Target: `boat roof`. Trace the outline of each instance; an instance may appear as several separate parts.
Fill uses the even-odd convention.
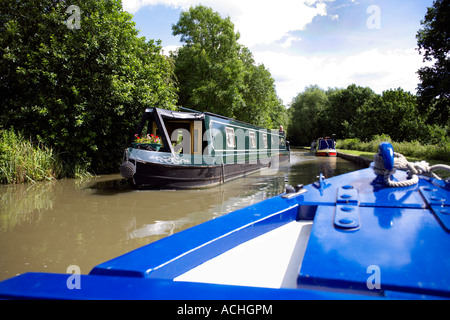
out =
[[[146,114],[152,114],[156,112],[164,118],[169,119],[194,121],[203,120],[208,116],[217,118],[244,125],[254,128],[265,129],[265,128],[252,124],[239,120],[220,115],[209,112],[202,112],[187,108],[183,107],[179,107],[179,109],[187,111],[175,111],[158,108],[155,107],[151,108],[147,108],[145,111]]]
[[[204,113],[194,112],[181,112],[163,109],[155,108],[147,108],[145,112],[148,113],[152,113],[152,115],[155,111],[163,117],[167,119],[186,120],[201,120],[205,119],[205,115]]]

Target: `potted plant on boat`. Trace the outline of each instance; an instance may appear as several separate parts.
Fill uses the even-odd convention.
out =
[[[151,150],[158,151],[161,147],[161,138],[157,136],[152,134],[148,134],[144,137],[139,137],[138,134],[135,134],[135,140],[132,144],[133,148]]]

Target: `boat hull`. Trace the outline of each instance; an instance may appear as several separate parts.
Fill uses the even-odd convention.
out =
[[[335,150],[327,149],[329,150],[320,150],[316,151],[316,156],[335,157],[337,156],[337,151]]]
[[[210,187],[216,186],[231,180],[268,168],[275,168],[280,164],[289,162],[290,156],[288,153],[262,159],[251,161],[238,161],[230,163],[207,165],[203,163],[196,166],[194,157],[189,160],[178,157],[164,157],[157,153],[153,153],[157,158],[153,157],[156,161],[144,161],[137,159],[132,159],[128,160],[136,167],[136,172],[133,177],[129,179],[130,183],[137,188],[148,189],[158,188],[159,189],[186,189]],[[163,159],[167,160],[161,161]]]

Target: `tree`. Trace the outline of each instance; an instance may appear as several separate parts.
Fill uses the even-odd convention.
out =
[[[270,73],[263,64],[256,65],[252,54],[249,49],[243,46],[241,51],[240,58],[243,62],[244,68],[244,89],[241,94],[245,104],[240,108],[236,110],[234,115],[238,119],[268,128],[276,128],[281,125],[285,126],[287,121],[286,116],[286,110],[276,93],[275,82]]]
[[[312,141],[316,140],[319,136],[328,135],[328,128],[317,125],[318,115],[328,106],[328,98],[325,91],[316,85],[312,85],[305,88],[304,92],[297,95],[292,102],[290,110],[290,123],[288,127],[288,133],[290,142],[294,145],[310,145]]]
[[[329,104],[325,110],[319,115],[318,126],[326,128],[332,133],[328,134],[335,134],[337,138],[355,137],[356,131],[352,124],[358,125],[360,119],[357,115],[356,111],[367,102],[373,99],[376,95],[374,91],[367,87],[361,87],[353,84],[344,89],[329,89],[327,93]]]
[[[234,32],[234,25],[229,18],[224,19],[210,8],[201,5],[196,7],[192,7],[187,11],[181,13],[178,23],[172,26],[173,35],[181,35],[181,41],[185,45],[175,54],[175,73],[180,86],[179,97],[179,104],[202,111],[208,111],[218,113],[226,116],[233,117],[235,111],[244,105],[241,93],[244,89],[244,69],[243,64],[239,56],[240,46],[237,42],[239,34]]]
[[[372,99],[367,101],[355,112],[359,120],[351,125],[355,133],[355,137],[359,138],[360,140],[367,141],[371,140],[373,136],[384,134],[388,135],[395,141],[411,141],[423,139],[424,135],[422,131],[424,127],[423,121],[419,115],[417,107],[417,97],[414,95],[399,88],[395,90],[391,89],[383,92],[381,96],[378,95]]]
[[[50,0],[4,0],[0,9],[0,90],[1,101],[0,124],[6,128],[14,127],[56,149],[69,161],[85,161],[97,172],[115,172],[121,159],[121,154],[129,136],[139,120],[144,108],[156,106],[173,110],[176,102],[176,89],[172,80],[173,68],[169,60],[161,54],[160,42],[139,37],[131,15],[123,11],[121,1],[117,0],[54,1]],[[65,13],[69,6],[79,7],[79,28],[70,28],[68,23],[73,12]]]
[[[428,8],[425,18],[421,23],[423,27],[416,35],[418,42],[418,48],[419,52],[424,54],[424,61],[434,61],[433,67],[424,67],[418,70],[418,74],[421,82],[418,87],[418,94],[420,98],[420,110],[422,114],[428,118],[428,123],[442,125],[440,126],[450,125],[449,119],[450,111],[450,29],[449,20],[450,22],[450,0],[435,0],[432,7]]]
[[[179,85],[179,104],[196,110],[212,112],[269,128],[277,127],[286,123],[286,110],[276,94],[274,79],[264,65],[256,65],[252,54],[249,49],[237,42],[240,35],[234,31],[234,26],[229,17],[224,19],[210,8],[199,5],[181,13],[178,23],[172,26],[173,35],[181,35],[181,41],[185,44],[173,56],[175,60],[175,72]]]

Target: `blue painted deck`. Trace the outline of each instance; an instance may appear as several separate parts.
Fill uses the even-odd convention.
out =
[[[30,273],[0,282],[0,298],[61,299],[170,299],[176,300],[215,299],[284,299],[382,299],[387,298],[428,299],[450,298],[450,224],[450,188],[445,183],[422,177],[417,186],[393,189],[374,183],[375,175],[372,169],[365,169],[303,187],[307,193],[288,199],[279,196],[231,213],[168,237],[97,266],[87,275],[81,276],[81,290],[69,290],[66,285],[69,274]],[[174,278],[212,258],[242,243],[295,220],[313,220],[314,222],[302,266],[298,274],[298,289],[272,289],[196,283],[174,282]],[[370,289],[367,284],[372,271],[379,270],[380,289]],[[400,180],[406,179],[406,173],[399,171],[394,176]]]

